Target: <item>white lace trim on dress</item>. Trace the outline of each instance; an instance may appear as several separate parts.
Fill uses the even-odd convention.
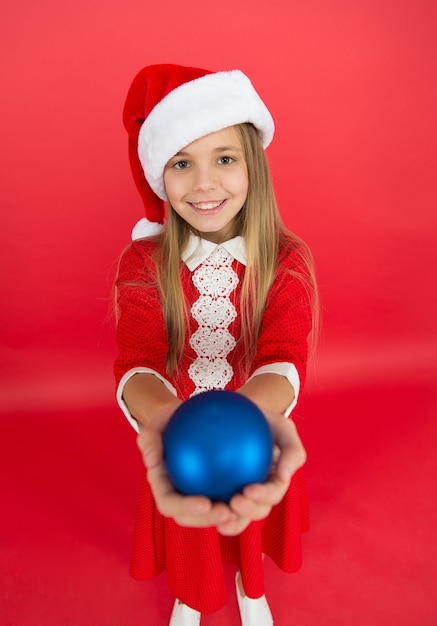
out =
[[[189,368],[188,373],[195,386],[195,390],[192,395],[205,391],[215,389],[224,389],[233,377],[233,369],[226,357],[235,348],[236,341],[227,328],[236,318],[237,312],[230,298],[239,281],[237,274],[232,267],[233,257],[224,247],[218,246],[192,274],[192,281],[199,293],[199,298],[192,304],[191,313],[194,319],[198,322],[199,326],[190,339],[190,345],[198,357]]]

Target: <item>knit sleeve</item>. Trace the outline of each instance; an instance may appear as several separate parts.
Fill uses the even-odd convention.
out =
[[[257,352],[251,368],[251,374],[256,370],[274,363],[292,363],[298,372],[301,388],[305,380],[308,351],[308,344],[307,340],[312,326],[312,290],[308,272],[298,253],[288,246],[281,251],[276,278],[270,290],[262,320],[261,331],[257,346]]]
[[[166,370],[167,340],[164,321],[160,299],[156,281],[153,258],[153,246],[151,242],[139,241],[131,244],[124,253],[120,261],[118,274],[115,285],[116,289],[117,320],[116,337],[118,349],[118,355],[114,364],[114,372],[117,386],[128,371],[139,368],[146,368],[157,372],[163,379],[167,379]]]

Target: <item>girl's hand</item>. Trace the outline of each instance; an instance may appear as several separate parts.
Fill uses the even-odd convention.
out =
[[[280,502],[284,496],[290,484],[291,477],[306,462],[306,453],[299,436],[295,425],[291,420],[272,412],[264,411],[264,414],[270,425],[274,441],[274,450],[273,461],[269,476],[265,483],[248,485],[244,490],[243,494],[238,494],[233,497],[230,503],[231,509],[237,514],[239,519],[259,520],[265,518],[270,512],[272,507]],[[219,529],[222,534],[234,534],[234,522],[230,520],[223,523]]]
[[[142,431],[137,440],[145,464],[148,469],[148,479],[158,509],[162,515],[172,518],[181,526],[200,527],[216,526],[220,534],[232,536],[239,535],[252,521],[265,518],[273,506],[281,501],[289,486],[292,475],[303,465],[306,459],[306,454],[294,424],[291,420],[271,412],[264,412],[272,430],[275,446],[273,463],[269,477],[264,484],[254,484],[246,487],[243,494],[238,494],[232,498],[229,506],[224,503],[212,503],[208,498],[200,496],[184,496],[176,492],[168,476],[163,458],[162,433],[171,414],[168,410],[157,414]]]
[[[179,525],[198,528],[215,526],[219,529],[224,524],[229,530],[229,534],[239,534],[250,523],[250,519],[242,518],[227,505],[223,503],[212,503],[208,498],[201,496],[183,496],[175,490],[169,478],[163,458],[162,432],[171,416],[172,410],[167,409],[156,413],[143,429],[137,439],[137,443],[142,455],[144,463],[148,470],[148,480],[158,509],[163,516],[173,518]]]

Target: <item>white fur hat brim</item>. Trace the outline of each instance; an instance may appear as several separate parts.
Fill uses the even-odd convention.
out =
[[[169,93],[153,108],[140,129],[138,140],[138,155],[148,182],[153,191],[163,200],[167,200],[163,179],[164,168],[170,158],[190,143],[210,133],[241,123],[250,122],[257,128],[264,148],[271,142],[274,132],[273,118],[246,75],[237,69],[209,74],[183,84]]]

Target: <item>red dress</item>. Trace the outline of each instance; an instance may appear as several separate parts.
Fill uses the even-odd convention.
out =
[[[119,314],[117,337],[119,352],[114,368],[117,385],[126,373],[137,368],[149,368],[171,385],[180,399],[185,400],[194,393],[211,388],[237,389],[245,382],[238,366],[242,356],[242,342],[236,341],[240,334],[239,297],[245,265],[226,250],[226,244],[214,248],[213,252],[196,265],[197,260],[181,264],[181,280],[191,314],[190,333],[177,376],[169,380],[165,367],[167,343],[163,316],[155,280],[153,253],[157,244],[146,239],[131,244],[122,257],[117,283]],[[222,562],[231,561],[241,570],[244,589],[249,597],[256,598],[264,594],[263,553],[268,554],[284,572],[295,572],[301,565],[301,535],[309,526],[308,510],[304,478],[302,469],[294,475],[286,495],[265,520],[253,522],[238,537],[224,537],[214,528],[200,529],[180,527],[173,519],[164,517],[157,511],[144,470],[139,498],[134,535],[131,569],[133,578],[143,580],[155,576],[166,570],[170,589],[179,600],[200,612],[207,613],[218,611],[227,601]],[[251,366],[250,375],[263,367],[279,363],[290,363],[296,368],[301,385],[304,381],[307,355],[307,337],[311,327],[311,310],[308,292],[293,272],[303,272],[302,262],[292,246],[285,243],[280,248],[278,271],[267,301],[255,358]]]

